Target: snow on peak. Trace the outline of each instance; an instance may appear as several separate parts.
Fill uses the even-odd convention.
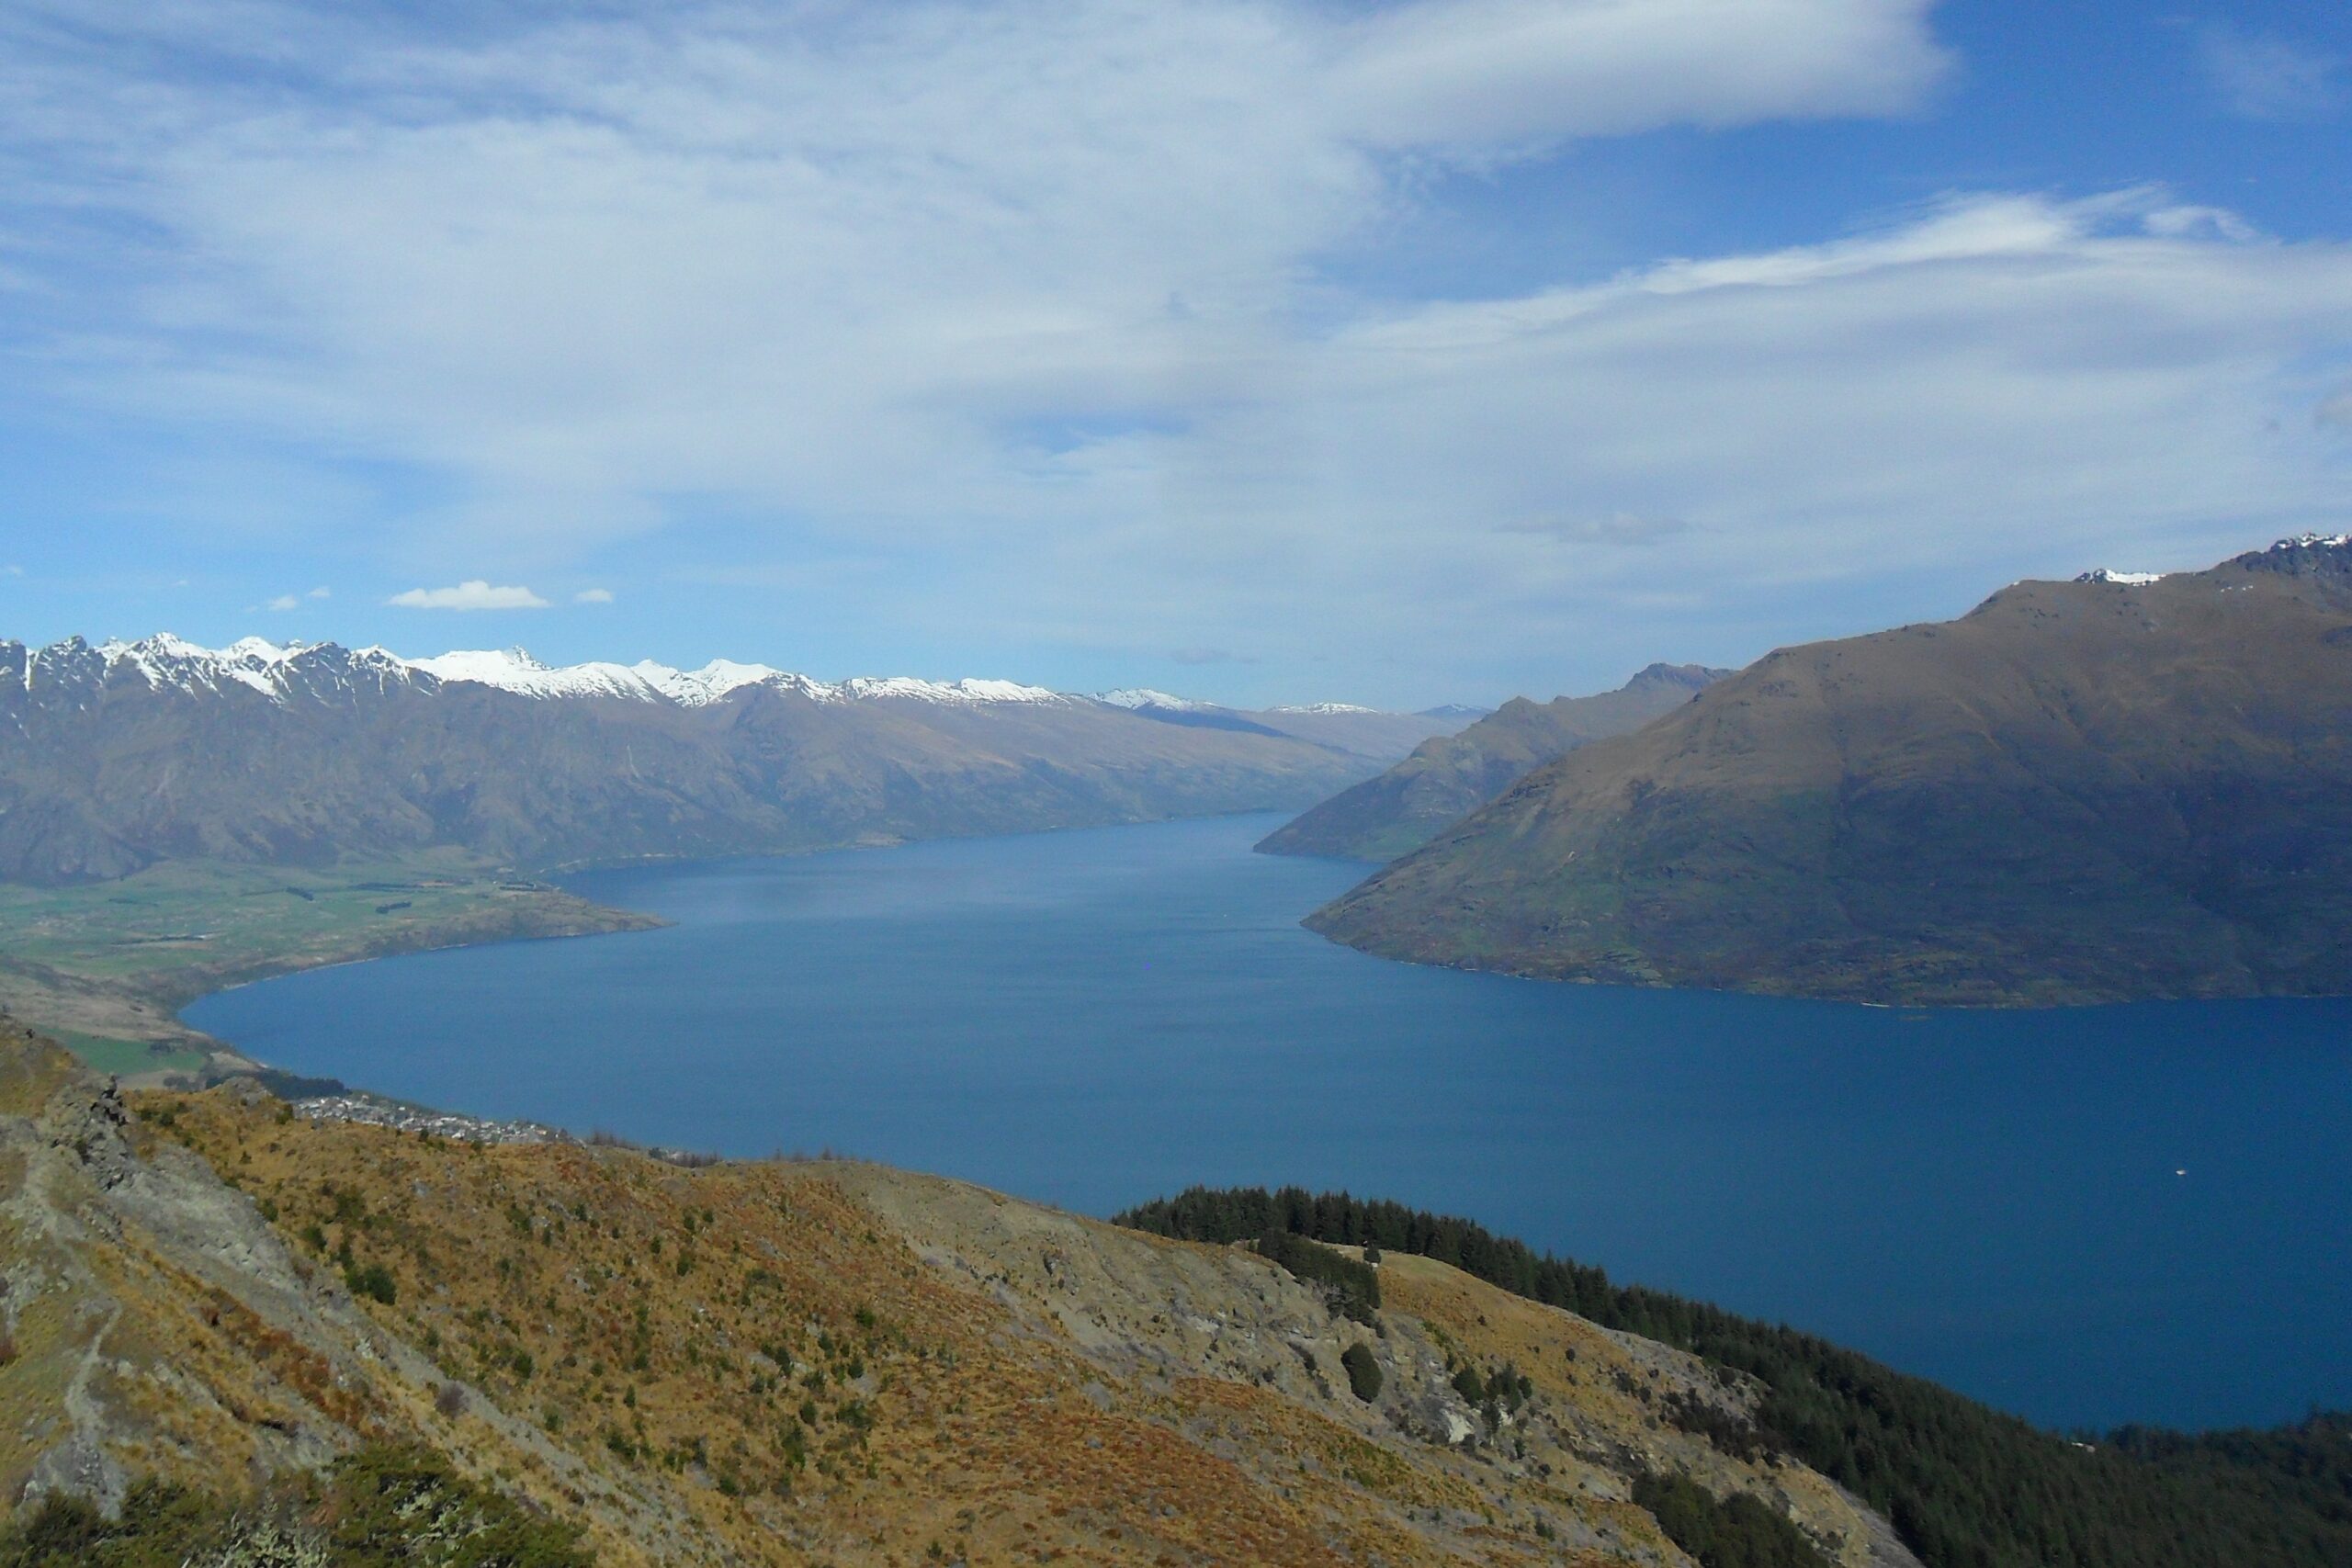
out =
[[[446,682],[471,682],[536,697],[576,697],[608,696],[655,701],[668,694],[639,671],[610,662],[591,662],[560,668],[545,665],[520,648],[500,650],[456,650],[431,658],[406,660],[409,666]]]
[[[2307,532],[2296,537],[2279,539],[2269,548],[2274,552],[2297,548],[2324,547],[2341,547],[2352,545],[2352,533],[2324,536],[2314,532]]]
[[[855,677],[822,690],[831,693],[834,700],[863,700],[894,698],[948,704],[1061,704],[1067,699],[1051,690],[1001,680],[965,679],[944,682],[914,677],[900,676],[877,678]]]
[[[1096,694],[1094,700],[1106,705],[1133,710],[1150,707],[1177,711],[1204,711],[1216,709],[1218,705],[1182,697],[1151,688],[1124,688]]]
[[[686,706],[699,706],[711,703],[743,686],[790,679],[785,672],[763,664],[747,664],[716,659],[696,671],[684,671],[646,660],[632,667],[633,671],[674,702]]]
[[[1074,700],[1049,689],[1001,680],[966,679],[944,682],[904,676],[823,682],[762,664],[717,660],[690,671],[647,660],[631,667],[603,660],[552,667],[521,649],[456,650],[427,658],[404,658],[375,646],[348,651],[333,643],[276,642],[252,636],[214,650],[163,632],[133,642],[115,638],[94,648],[76,637],[27,656],[25,682],[59,680],[58,671],[83,667],[92,678],[127,671],[154,688],[198,693],[241,684],[282,704],[296,692],[317,695],[371,683],[379,690],[429,677],[437,683],[472,683],[535,698],[609,698],[701,707],[750,687],[765,686],[828,704],[891,699],[956,705],[1067,704]],[[1204,706],[1167,697],[1170,705]]]
[[[281,693],[266,671],[284,656],[271,645],[261,643],[273,656],[266,660],[243,643],[224,651],[207,649],[164,631],[135,641],[110,639],[96,649],[109,676],[119,667],[127,667],[153,689],[219,690],[224,681],[244,685],[276,699]]]
[[[1281,705],[1269,710],[1275,713],[1293,715],[1356,715],[1375,713],[1381,710],[1363,705],[1334,702],[1319,702],[1311,704]]]
[[[457,651],[428,659],[408,660],[410,666],[446,681],[468,681],[536,697],[608,696],[702,706],[745,687],[765,684],[829,703],[894,698],[956,705],[1007,703],[1054,704],[1067,700],[1050,690],[1003,681],[968,679],[944,682],[911,677],[855,678],[831,684],[763,665],[719,660],[687,672],[647,660],[631,668],[604,661],[553,668],[517,649]]]
[[[2125,586],[2143,586],[2160,581],[2170,574],[2156,572],[2115,571],[2101,568],[2080,574],[2075,581],[2086,583],[2106,583]]]

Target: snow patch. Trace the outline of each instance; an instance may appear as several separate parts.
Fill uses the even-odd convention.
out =
[[[685,706],[704,706],[743,686],[798,679],[764,664],[747,664],[717,659],[695,671],[683,671],[646,660],[632,667],[633,671],[674,702]]]
[[[998,680],[964,679],[946,683],[912,677],[858,678],[842,682],[836,690],[850,700],[897,698],[947,704],[1025,704],[1059,705],[1069,700],[1052,690]]]
[[[1159,690],[1147,688],[1125,688],[1096,694],[1093,700],[1105,705],[1133,710],[1150,707],[1186,712],[1216,710],[1221,705],[1177,696]]]
[[[500,650],[457,650],[431,658],[407,660],[409,666],[445,682],[473,682],[535,697],[567,698],[605,696],[645,701],[662,700],[667,694],[636,670],[608,662],[592,662],[560,668],[545,665],[520,648]]]
[[[1266,711],[1288,715],[1351,715],[1374,714],[1382,710],[1362,705],[1333,702],[1319,702],[1311,704],[1277,706]]]
[[[2124,586],[2143,586],[2161,581],[2170,573],[2115,571],[2105,569],[2096,569],[2079,575],[2075,581],[2088,583],[2108,583]]]

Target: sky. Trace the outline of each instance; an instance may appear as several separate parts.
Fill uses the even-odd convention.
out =
[[[2114,0],[970,0],[782,4],[156,0],[134,8],[0,0],[0,637],[329,639],[413,653],[521,645],[548,661],[752,660],[814,673],[1001,677],[1081,691],[1142,684],[1240,705],[1331,699],[1401,708],[1603,689],[1654,660],[1739,666],[1776,646],[1955,615],[2018,577],[2198,567],[2289,535],[2352,525],[2352,8],[2314,0],[2154,6]]]

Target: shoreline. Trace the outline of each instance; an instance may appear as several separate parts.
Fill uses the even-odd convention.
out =
[[[145,1049],[165,1060],[149,1070],[112,1071],[127,1089],[201,1089],[237,1074],[273,1070],[233,1043],[195,1029],[181,1017],[185,1010],[206,998],[284,976],[414,953],[526,941],[556,940],[662,929],[670,922],[650,914],[598,904],[561,889],[503,890],[496,907],[422,919],[313,949],[276,951],[114,976],[84,972],[9,954],[0,956],[0,1015],[60,1038],[69,1051],[90,1065],[90,1046],[103,1044]]]

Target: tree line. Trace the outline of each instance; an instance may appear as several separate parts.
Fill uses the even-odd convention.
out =
[[[1280,1229],[1312,1240],[1430,1257],[1518,1295],[1689,1351],[1758,1379],[1767,1391],[1755,1414],[1760,1442],[1836,1480],[1883,1515],[1929,1568],[2203,1568],[2236,1563],[2335,1568],[2352,1562],[2352,1414],[2314,1414],[2307,1422],[2269,1431],[2186,1434],[2132,1427],[2090,1442],[2068,1439],[1818,1337],[1647,1287],[1615,1285],[1601,1269],[1546,1255],[1466,1220],[1338,1192],[1195,1188],[1115,1215],[1115,1224],[1182,1239],[1230,1244]]]

